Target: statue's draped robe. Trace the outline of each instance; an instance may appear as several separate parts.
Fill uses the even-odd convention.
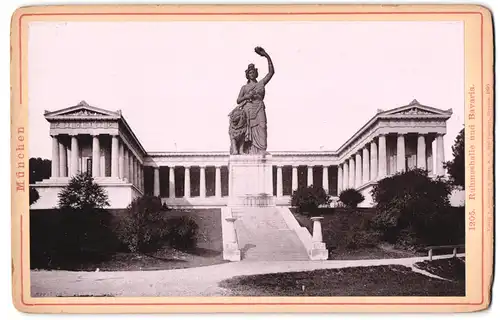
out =
[[[265,94],[265,87],[263,81],[256,82],[258,83],[251,82],[244,85],[242,89],[244,94],[246,94],[253,89],[255,93],[253,100],[249,101],[244,104],[243,108],[247,116],[247,130],[245,138],[248,144],[252,143],[246,151],[250,154],[256,154],[265,152],[267,149],[267,120],[265,110],[265,106],[263,101]]]

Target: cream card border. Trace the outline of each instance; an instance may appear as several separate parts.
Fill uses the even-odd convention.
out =
[[[237,5],[205,5],[121,6],[113,5],[73,6],[56,6],[22,7],[13,14],[11,28],[11,156],[12,216],[12,257],[13,301],[19,311],[34,313],[110,313],[217,312],[412,312],[462,312],[485,309],[489,304],[493,261],[493,42],[491,14],[485,7],[471,5]],[[465,101],[466,153],[466,297],[222,297],[154,298],[30,298],[28,168],[29,152],[28,148],[29,132],[28,119],[27,38],[29,23],[35,21],[162,21],[166,20],[203,21],[223,20],[264,21],[312,20],[401,21],[463,21],[465,38]]]

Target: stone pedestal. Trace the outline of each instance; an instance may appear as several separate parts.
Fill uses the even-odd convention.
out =
[[[325,244],[322,240],[322,236],[321,221],[324,217],[312,217],[311,219],[313,222],[312,246],[308,253],[311,260],[328,260],[328,251]]]
[[[246,206],[261,207],[274,206],[275,204],[273,193],[272,174],[272,156],[268,154],[260,155],[231,155],[229,159],[229,197],[228,206]]]
[[[229,261],[241,261],[241,252],[238,245],[237,240],[236,230],[234,224],[237,219],[233,217],[229,217],[225,219],[228,223],[228,230],[226,234],[227,238],[224,244],[223,255],[223,259]]]

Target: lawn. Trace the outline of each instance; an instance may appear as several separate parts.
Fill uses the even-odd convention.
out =
[[[88,260],[84,262],[71,262],[54,269],[76,271],[95,271],[97,268],[100,271],[136,271],[159,270],[164,270],[199,267],[223,263],[222,252],[198,248],[189,251],[182,251],[166,247],[164,247],[154,252],[146,254],[141,253],[119,252],[103,258],[92,261]]]
[[[135,253],[119,251],[113,252],[96,252],[84,258],[69,259],[59,256],[57,252],[48,250],[45,252],[53,252],[54,257],[48,257],[49,264],[32,266],[32,269],[84,271],[94,271],[98,269],[101,271],[127,271],[150,270],[162,270],[197,267],[218,264],[226,262],[222,259],[222,252],[223,248],[220,209],[176,209],[170,210],[165,213],[170,218],[184,216],[188,216],[195,221],[199,228],[196,237],[196,243],[195,248],[183,251],[174,249],[166,245],[155,251],[146,254],[142,253]]]
[[[230,295],[235,296],[465,296],[465,282],[452,282],[431,278],[421,274],[413,272],[410,268],[398,265],[389,265],[387,266],[357,267],[271,274],[236,277],[220,282],[220,286],[231,290]]]
[[[452,258],[450,259],[442,259],[430,261],[426,260],[426,261],[416,263],[415,266],[418,268],[448,280],[463,282],[465,281],[465,262],[463,258]]]

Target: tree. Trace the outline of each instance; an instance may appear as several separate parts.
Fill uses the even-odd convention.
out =
[[[445,167],[450,177],[450,181],[452,185],[460,187],[463,189],[465,185],[465,166],[464,143],[464,127],[457,136],[454,143],[452,147],[453,156],[453,160],[445,163]]]
[[[67,208],[72,209],[76,209],[86,211],[109,206],[108,197],[107,193],[101,186],[97,184],[89,173],[84,172],[76,175],[77,176],[72,177],[68,185],[61,190],[58,195],[59,199],[59,207],[63,209]]]
[[[442,230],[443,226],[439,222],[440,216],[448,212],[450,207],[449,196],[451,192],[451,186],[440,177],[434,179],[430,178],[425,170],[419,169],[415,169],[397,174],[379,181],[372,191],[373,198],[376,203],[376,214],[373,221],[375,226],[382,231],[386,241],[409,244],[424,243],[438,243],[440,234],[447,233]]]
[[[52,160],[39,158],[30,158],[29,161],[29,183],[32,184],[38,181],[43,181],[41,180],[50,178],[51,174],[51,161]]]
[[[29,190],[29,196],[30,206],[38,201],[40,197],[39,194],[39,193],[34,187],[30,187]]]
[[[351,188],[342,191],[339,196],[339,200],[346,206],[353,209],[357,207],[362,201],[364,201],[365,197],[358,191],[355,189]]]
[[[331,198],[325,191],[322,187],[312,185],[307,187],[300,187],[294,191],[291,197],[291,205],[298,208],[300,212],[305,213],[310,213],[316,210],[319,206],[324,205],[329,205],[331,202]]]

